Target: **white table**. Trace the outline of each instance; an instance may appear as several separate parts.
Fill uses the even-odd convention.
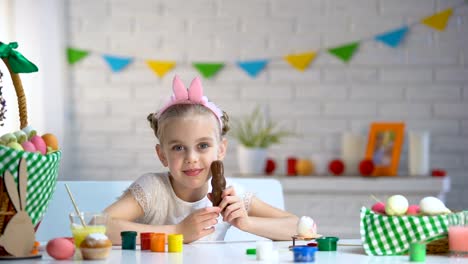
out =
[[[154,253],[149,251],[131,250],[122,250],[115,245],[108,259],[104,261],[83,261],[79,260],[57,261],[53,260],[45,251],[40,251],[43,255],[41,259],[27,260],[18,260],[10,263],[57,263],[61,264],[74,263],[156,263],[171,263],[175,264],[188,263],[233,263],[237,264],[246,263],[271,263],[256,260],[255,256],[246,255],[246,248],[256,248],[256,241],[234,242],[211,242],[186,244],[183,249],[183,253]],[[360,245],[360,240],[352,239],[339,240],[337,252],[316,252],[315,258],[315,263],[319,264],[336,263],[351,263],[355,264],[384,263],[409,263],[409,256],[367,256]],[[456,258],[445,256],[439,256],[427,255],[425,263],[443,264],[445,263],[468,264],[468,258]],[[293,253],[287,249],[291,242],[275,242],[274,247],[279,250],[279,263],[293,263]],[[302,240],[296,244],[305,244]]]

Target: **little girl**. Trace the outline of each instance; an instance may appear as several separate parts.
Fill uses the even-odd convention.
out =
[[[108,226],[108,234],[113,243],[120,244],[120,232],[127,230],[140,232],[179,233],[184,235],[184,244],[199,240],[223,240],[228,228],[232,225],[244,231],[275,240],[290,240],[295,233],[298,218],[294,215],[271,206],[243,190],[243,188],[228,181],[219,206],[213,207],[211,202],[210,165],[214,160],[223,160],[226,153],[227,140],[224,136],[229,129],[227,115],[205,97],[199,78],[195,78],[187,90],[177,75],[173,81],[173,95],[165,106],[157,112],[147,117],[159,142],[156,146],[156,152],[161,162],[170,171],[163,173],[147,173],[136,180],[119,200],[104,210],[111,217]]]

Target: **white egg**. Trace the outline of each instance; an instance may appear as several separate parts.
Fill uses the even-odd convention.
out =
[[[387,215],[392,216],[400,216],[405,214],[408,208],[409,204],[407,198],[402,195],[394,195],[390,197],[389,197],[386,204],[385,211]]]
[[[435,197],[430,196],[423,198],[420,202],[420,209],[421,213],[428,215],[437,215],[441,214],[452,213],[451,212],[445,205],[441,200]]]
[[[297,229],[297,234],[301,236],[307,237],[311,237],[317,232],[317,228],[315,223],[313,219],[307,216],[302,216],[298,222]]]

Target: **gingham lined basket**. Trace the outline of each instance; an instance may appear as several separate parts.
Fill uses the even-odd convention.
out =
[[[28,166],[28,177],[27,200],[26,212],[28,213],[31,218],[34,225],[35,225],[41,220],[44,213],[55,189],[61,154],[60,152],[55,152],[47,155],[15,150],[4,146],[0,146],[0,173],[3,178],[3,173],[7,170],[11,172],[17,183],[17,177],[18,165],[21,158],[25,158]],[[9,212],[6,208],[7,204],[3,202],[3,196],[2,199],[0,212]],[[5,223],[0,222],[0,229],[3,233],[3,226]]]
[[[20,159],[25,158],[27,165],[28,177],[27,196],[26,200],[27,204],[25,209],[31,218],[35,226],[40,222],[47,208],[49,202],[55,190],[61,156],[61,152],[58,151],[44,155],[40,153],[34,153],[17,150],[4,146],[0,146],[0,235],[2,235],[7,224],[16,212],[4,185],[3,178],[4,172],[8,169],[18,183],[17,174]],[[20,130],[28,126],[27,116],[27,109],[25,93],[18,72],[30,72],[37,71],[37,67],[26,59],[19,53],[12,50],[17,47],[17,43],[11,43],[7,45],[0,42],[2,59],[9,71],[17,97],[19,110]],[[0,256],[8,255],[0,246]],[[18,71],[18,67],[27,67],[25,71]]]
[[[449,222],[456,222],[456,219],[463,217],[463,212],[443,215],[431,216],[389,216],[378,214],[367,208],[363,207],[361,210],[360,231],[364,249],[367,255],[382,256],[407,254],[411,243],[417,242],[438,244],[433,251],[428,249],[428,254],[445,253],[448,248],[447,237]],[[444,250],[439,248],[444,246]]]

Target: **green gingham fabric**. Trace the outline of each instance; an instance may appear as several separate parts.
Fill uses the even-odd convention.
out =
[[[61,152],[59,151],[45,155],[41,154],[15,150],[11,148],[0,145],[0,175],[2,181],[5,170],[10,171],[14,177],[16,182],[18,182],[17,175],[19,162],[21,158],[25,158],[27,162],[28,177],[27,200],[26,210],[35,225],[41,220],[55,189],[61,154]]]
[[[455,221],[463,212],[460,213],[434,216],[389,216],[378,214],[369,209],[362,207],[361,212],[360,231],[364,249],[367,255],[398,255],[407,254],[409,249],[409,245],[414,242],[424,242],[428,243],[432,241],[447,237],[449,221]]]

